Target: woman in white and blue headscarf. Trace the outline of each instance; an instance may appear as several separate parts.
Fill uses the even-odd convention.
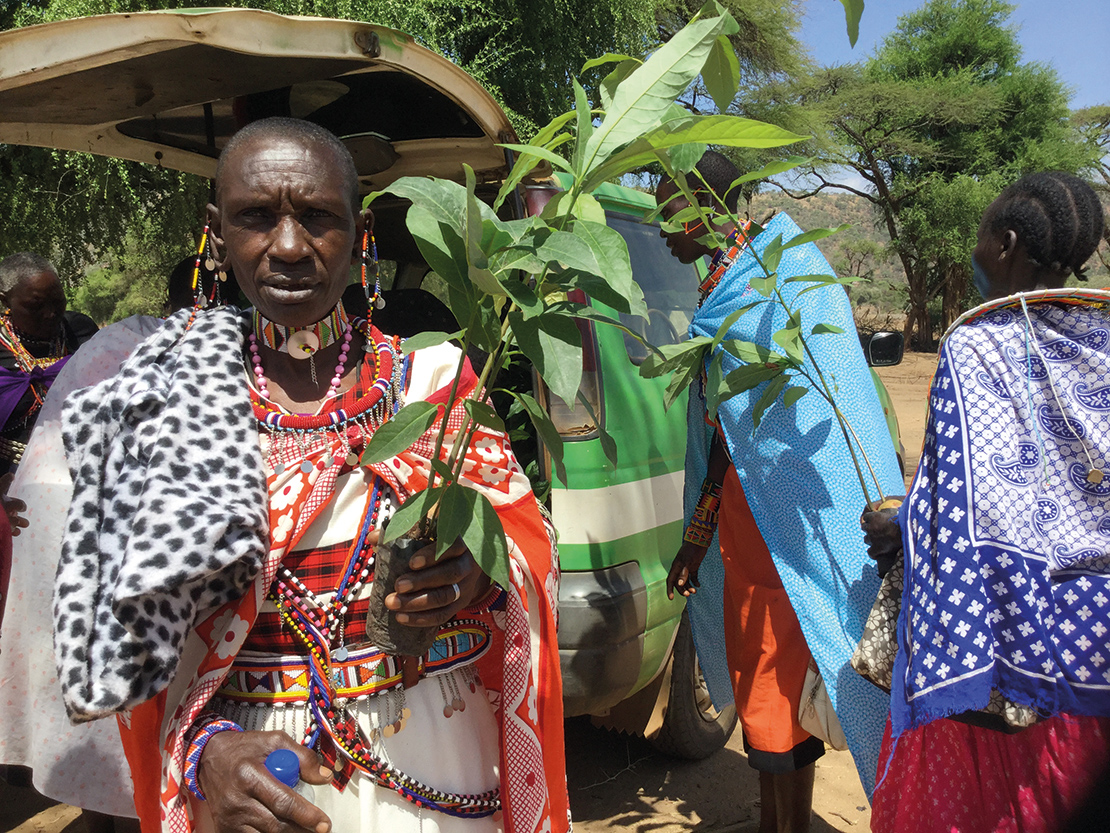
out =
[[[881,570],[901,558],[905,576],[888,732],[873,805],[872,829],[886,833],[967,833],[1069,830],[1110,756],[1110,423],[1110,292],[1061,288],[1070,274],[1080,275],[1103,235],[1103,210],[1090,186],[1070,174],[1042,173],[1026,176],[1005,190],[984,214],[973,256],[975,284],[988,302],[960,318],[942,340],[921,461],[909,495],[896,518],[872,512],[863,521]]]

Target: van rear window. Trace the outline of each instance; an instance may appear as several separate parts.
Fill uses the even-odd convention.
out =
[[[692,264],[682,264],[670,254],[656,224],[645,224],[636,219],[614,214],[608,214],[609,225],[620,233],[627,243],[634,277],[644,292],[649,315],[647,320],[625,314],[620,314],[621,322],[656,346],[675,343],[687,339],[687,330],[698,300],[698,272]],[[626,335],[625,342],[629,357],[637,365],[646,360],[647,350],[638,340]]]

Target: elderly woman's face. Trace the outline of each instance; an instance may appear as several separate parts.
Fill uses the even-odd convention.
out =
[[[11,321],[16,328],[31,337],[46,340],[55,338],[58,334],[66,308],[66,300],[61,283],[56,273],[52,271],[43,271],[24,278],[6,295],[5,300],[9,308]]]
[[[244,294],[265,317],[283,326],[304,327],[323,319],[339,300],[347,281],[362,225],[352,205],[349,187],[332,149],[288,139],[261,137],[240,147],[231,159],[225,159],[217,194],[217,206],[210,210],[213,233],[223,265],[232,267]]]

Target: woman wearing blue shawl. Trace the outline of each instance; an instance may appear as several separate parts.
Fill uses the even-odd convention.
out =
[[[769,409],[755,431],[752,413],[767,384],[723,402],[713,424],[708,424],[705,399],[696,383],[690,397],[686,484],[687,534],[668,577],[668,589],[686,596],[700,662],[717,707],[735,701],[750,765],[761,772],[761,833],[809,830],[815,762],[825,745],[798,724],[806,672],[812,661],[819,668],[867,790],[872,782],[886,707],[883,696],[851,670],[848,663],[879,582],[858,539],[859,513],[865,499],[832,409],[816,394],[805,396],[789,409],[780,402]],[[777,270],[786,300],[800,313],[806,334],[817,324],[833,325],[830,333],[807,340],[825,376],[835,379],[839,405],[860,437],[884,492],[902,492],[895,454],[855,330],[847,297],[840,285],[797,298],[802,283],[784,283],[788,277],[833,273],[811,242],[784,250]],[[756,258],[775,237],[790,240],[802,232],[785,214],[779,214],[753,237],[753,226],[723,221],[714,228],[728,239],[728,247],[715,252],[702,242],[706,230],[698,222],[664,235],[673,255],[685,263],[710,254],[713,259],[690,334],[712,337],[734,310],[759,297],[748,281],[765,276]],[[727,194],[740,172],[722,156],[709,151],[687,183],[716,214],[723,214],[720,193],[735,217],[736,198]],[[747,312],[731,324],[727,337],[772,347],[772,335],[786,324],[786,312],[779,304],[769,303]],[[655,194],[666,220],[690,206],[672,181],[663,181]],[[741,365],[727,351],[723,357],[725,374]]]
[[[942,340],[922,455],[909,496],[896,516],[865,514],[863,525],[881,569],[900,559],[906,577],[899,619],[889,728],[874,801],[872,827],[884,833],[988,833],[1107,829],[1105,808],[1099,823],[1083,815],[1083,803],[1110,760],[1110,379],[1110,292],[1061,289],[1069,274],[1079,275],[1103,234],[1103,210],[1089,185],[1065,173],[1029,174],[1005,190],[984,214],[972,260],[976,286],[988,302],[958,320]]]

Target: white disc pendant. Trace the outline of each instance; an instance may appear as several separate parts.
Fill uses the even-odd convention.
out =
[[[285,345],[285,351],[291,356],[298,359],[308,359],[319,349],[320,343],[318,338],[311,330],[301,330],[292,334],[288,339]]]

